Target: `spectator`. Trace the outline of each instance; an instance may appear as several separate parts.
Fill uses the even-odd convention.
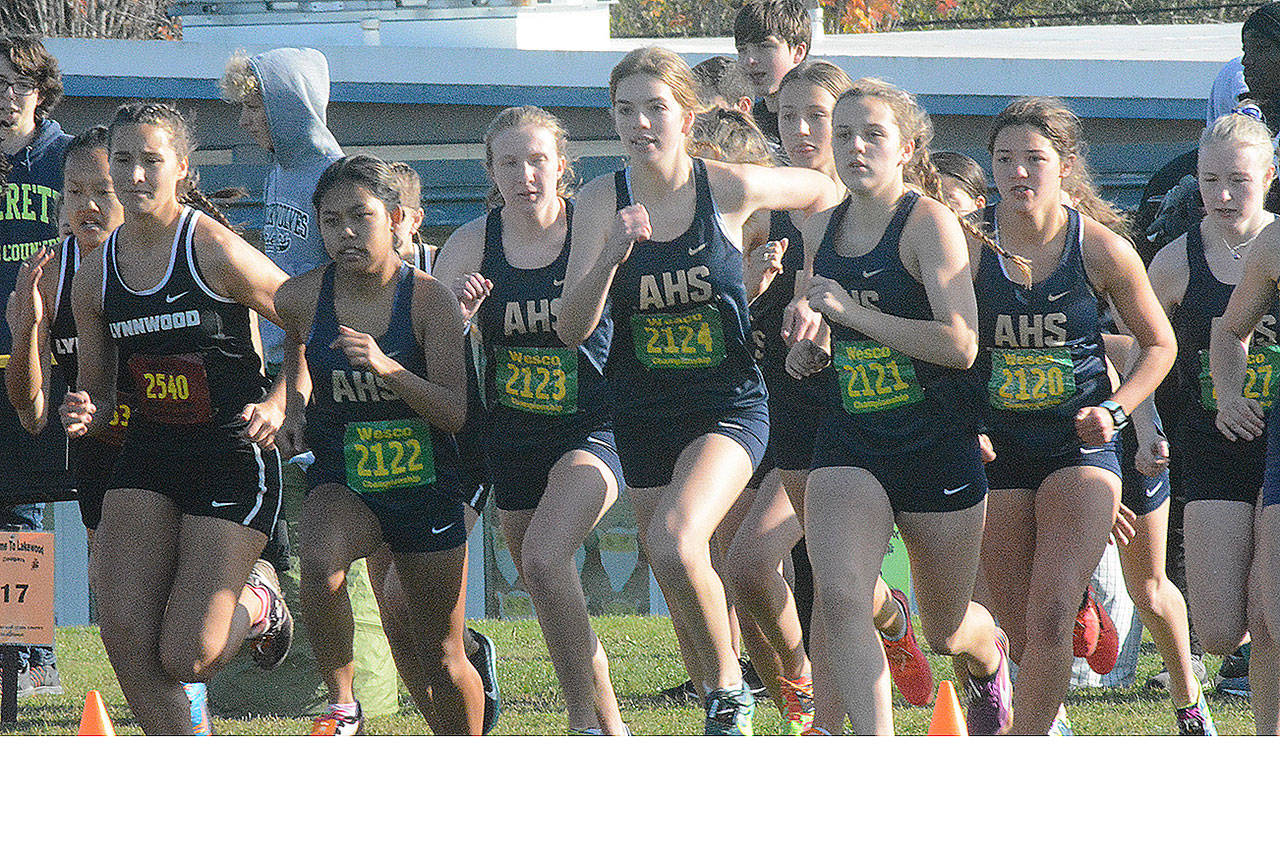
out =
[[[808,54],[812,34],[810,20],[800,0],[749,0],[736,13],[734,25],[734,36],[739,65],[745,73],[754,95],[752,117],[778,153],[782,153],[778,122],[777,95],[782,79],[790,69],[802,63]]]
[[[63,88],[57,62],[36,36],[0,35],[0,105],[5,109],[0,121],[0,178],[8,201],[0,212],[0,303],[6,302],[14,289],[21,263],[43,247],[55,247],[60,240],[57,203],[62,183],[63,154],[71,138],[49,114],[62,98]],[[14,502],[35,498],[36,482],[50,482],[49,474],[61,474],[53,479],[66,483],[66,438],[57,426],[33,437],[24,430],[7,396],[0,394],[0,438],[8,457],[5,476],[0,477],[0,529],[35,530],[43,529],[43,505]],[[52,646],[30,646],[19,650],[18,696],[63,693]],[[12,344],[7,324],[0,324],[0,358],[6,366]]]

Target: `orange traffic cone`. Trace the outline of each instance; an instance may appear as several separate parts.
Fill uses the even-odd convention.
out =
[[[928,736],[967,736],[967,729],[953,684],[945,679],[939,683],[933,716],[928,731]]]
[[[88,692],[78,734],[80,736],[115,736],[114,729],[99,692],[94,690]]]

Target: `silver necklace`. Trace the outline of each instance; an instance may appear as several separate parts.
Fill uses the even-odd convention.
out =
[[[1258,235],[1257,233],[1237,245],[1233,246],[1226,240],[1225,236],[1220,235],[1220,238],[1232,256],[1234,260],[1239,260],[1243,258],[1242,250],[1248,247],[1249,244],[1255,240]]]

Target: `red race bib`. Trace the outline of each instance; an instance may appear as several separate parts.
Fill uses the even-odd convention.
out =
[[[169,424],[188,425],[208,423],[212,418],[211,400],[207,376],[202,357],[198,353],[166,356],[134,355],[129,361],[129,369],[135,385],[134,401],[137,412],[150,421]]]

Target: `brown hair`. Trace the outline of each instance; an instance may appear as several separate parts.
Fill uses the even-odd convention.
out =
[[[1075,208],[1126,239],[1130,239],[1129,225],[1125,217],[1115,206],[1101,198],[1094,183],[1086,160],[1087,146],[1082,137],[1080,121],[1060,99],[1049,97],[1028,97],[1016,98],[996,118],[989,136],[988,151],[994,154],[995,139],[1001,130],[1015,126],[1029,126],[1047,139],[1062,160],[1075,155],[1075,162],[1070,173],[1062,182],[1062,188],[1071,200]]]
[[[854,84],[847,72],[832,63],[821,60],[807,60],[787,71],[779,85],[779,93],[790,83],[802,81],[825,89],[838,99]]]
[[[418,172],[406,162],[395,161],[386,163],[392,173],[394,181],[399,193],[400,205],[406,207],[420,208],[422,191],[421,178]]]
[[[611,71],[609,89],[611,104],[616,102],[616,90],[621,81],[636,74],[642,74],[654,78],[670,87],[676,100],[687,112],[698,112],[700,105],[697,90],[697,83],[689,66],[680,55],[664,47],[653,45],[635,49],[625,55]]]
[[[748,80],[736,60],[726,56],[713,56],[694,65],[690,70],[697,85],[698,98],[702,106],[708,108],[720,105],[736,107],[743,98],[751,100],[752,92]]]
[[[63,97],[63,83],[56,58],[49,53],[38,36],[5,34],[0,36],[0,50],[19,75],[30,78],[36,83],[37,103],[35,114],[38,123],[46,118]]]
[[[772,36],[794,48],[802,44],[809,45],[812,39],[812,29],[807,10],[799,0],[747,0],[736,13],[734,23],[735,46],[760,43]]]
[[[501,194],[493,180],[493,141],[502,131],[527,125],[546,129],[555,141],[557,154],[566,159],[566,167],[557,185],[557,194],[562,198],[568,199],[572,197],[577,180],[569,150],[569,140],[567,132],[558,118],[549,112],[537,106],[526,105],[504,109],[490,122],[484,135],[486,170],[490,178],[491,186],[486,200],[487,206],[491,209],[502,206],[503,200]]]
[[[173,146],[180,159],[188,159],[195,149],[195,139],[190,123],[174,105],[157,102],[135,102],[119,107],[108,128],[108,140],[109,144],[117,127],[129,125],[149,125],[164,128],[170,132]],[[199,209],[229,229],[237,231],[219,208],[198,189],[199,175],[189,165],[187,177],[179,181],[177,191],[179,203]]]
[[[846,100],[856,98],[868,98],[880,101],[891,109],[903,140],[914,143],[911,160],[903,167],[903,181],[917,186],[928,196],[945,204],[945,196],[940,176],[931,158],[928,146],[934,134],[931,119],[912,94],[877,78],[860,78],[838,98],[837,105]],[[1029,262],[1001,247],[992,236],[964,217],[957,217],[962,229],[991,249],[1014,264],[1027,277],[1027,287],[1031,285],[1031,268]]]
[[[767,139],[751,117],[735,109],[715,107],[697,116],[687,145],[690,155],[725,162],[772,166],[776,164]]]
[[[957,181],[962,189],[973,199],[988,196],[990,192],[984,168],[974,159],[958,152],[943,151],[933,153],[932,158],[935,167],[942,176],[949,177]]]

